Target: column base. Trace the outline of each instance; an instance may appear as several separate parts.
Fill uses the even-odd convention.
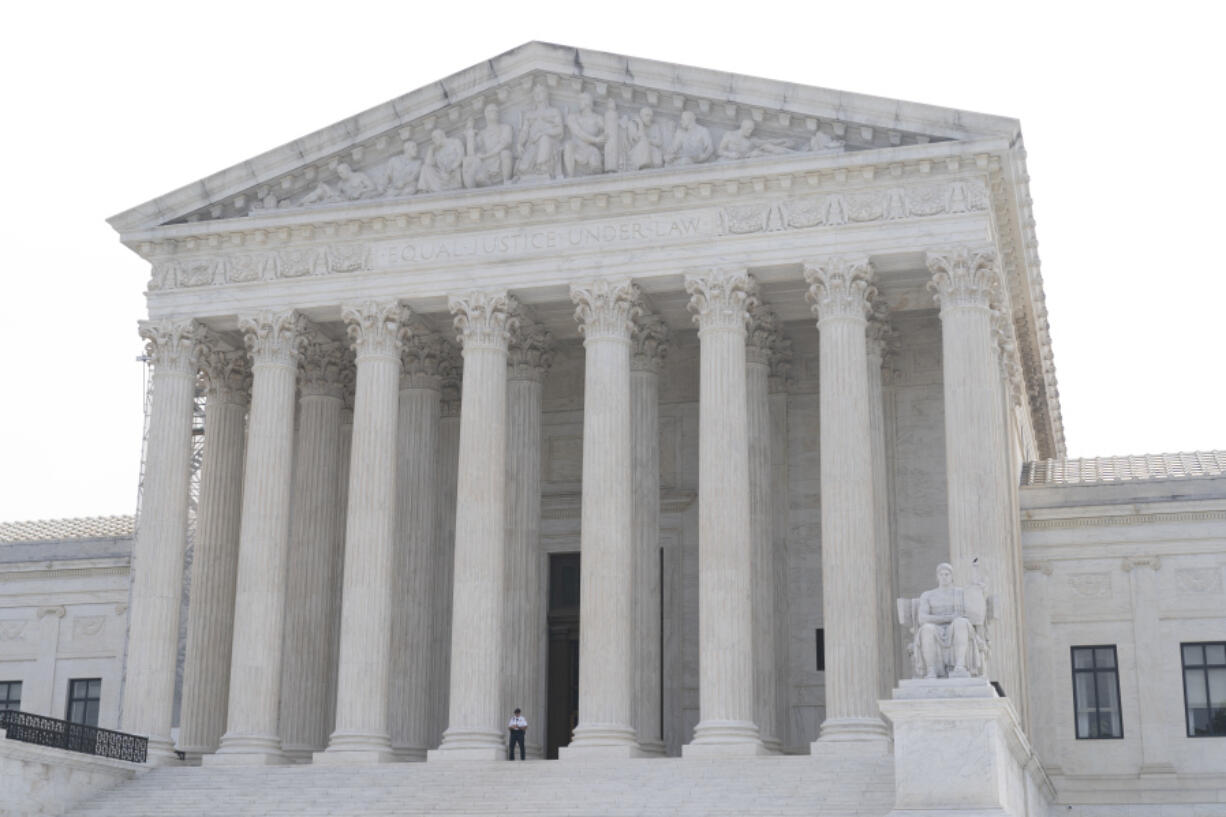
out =
[[[749,721],[734,721],[704,720],[695,727],[694,740],[682,747],[682,758],[740,757],[765,756],[769,753],[760,738],[757,725]]]
[[[202,757],[202,765],[208,767],[286,765],[293,762],[282,750],[280,740],[277,736],[265,735],[222,735],[218,752]]]
[[[396,762],[424,762],[426,759],[426,749],[423,747],[410,746],[412,747],[403,747],[393,746],[392,751]]]
[[[331,735],[327,749],[322,752],[316,752],[313,757],[313,763],[319,765],[340,765],[358,763],[381,763],[392,762],[395,758],[388,736],[384,733],[337,732]]]
[[[502,733],[485,730],[462,728],[450,728],[444,732],[442,743],[439,748],[426,751],[426,762],[443,761],[472,761],[505,760],[507,753],[509,737],[504,737]]]
[[[649,740],[647,741],[640,741],[639,746],[641,752],[644,757],[663,757],[665,754],[665,746],[662,740]]]
[[[878,748],[882,754],[890,750],[890,732],[884,721],[878,717],[827,718],[821,725],[819,738],[811,745],[811,749],[815,750],[828,743],[860,743]]]
[[[574,730],[574,738],[568,746],[559,748],[559,760],[573,760],[616,758],[637,758],[642,756],[633,728],[620,724],[581,724]]]
[[[292,763],[301,764],[311,763],[314,754],[322,750],[320,746],[288,745],[282,744],[282,750]]]
[[[768,754],[775,755],[783,754],[783,749],[782,742],[777,737],[767,737],[762,739],[763,746]]]
[[[181,762],[176,752],[173,744],[169,739],[149,737],[147,748],[147,765],[175,765]]]

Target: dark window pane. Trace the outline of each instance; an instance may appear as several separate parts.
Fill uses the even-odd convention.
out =
[[[1182,646],[1183,661],[1186,666],[1197,665],[1203,664],[1203,649],[1201,645],[1190,645],[1186,644]]]
[[[1092,713],[1096,711],[1094,699],[1093,673],[1076,673],[1074,681],[1077,737],[1082,738],[1096,737],[1096,724],[1091,718]]]
[[[1205,707],[1208,703],[1206,696],[1206,687],[1203,669],[1185,669],[1184,674],[1185,679],[1186,703],[1187,707]]]
[[[1214,709],[1222,708],[1226,708],[1226,668],[1208,670],[1209,706]]]
[[[1089,648],[1073,648],[1073,663],[1075,668],[1080,669],[1089,669],[1093,667],[1093,650]]]
[[[1205,651],[1206,663],[1212,665],[1226,666],[1226,642],[1219,644],[1213,644],[1205,645]]]
[[[1098,668],[1114,668],[1115,664],[1115,648],[1107,647],[1105,648],[1097,648],[1094,650],[1095,656],[1095,666]]]

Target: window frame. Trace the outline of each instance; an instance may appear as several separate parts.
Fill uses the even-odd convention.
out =
[[[6,681],[0,681],[0,687],[3,691],[3,695],[0,699],[0,711],[20,711],[20,706],[22,698],[21,693],[23,686],[23,681],[19,680],[10,680]],[[15,685],[18,695],[14,699],[11,694]]]
[[[1226,728],[1219,732],[1210,731],[1202,734],[1198,734],[1192,731],[1192,725],[1189,717],[1190,711],[1188,696],[1187,672],[1189,668],[1200,671],[1205,687],[1205,698],[1210,714],[1209,724],[1211,729],[1213,724],[1212,715],[1213,711],[1209,687],[1209,669],[1220,668],[1226,669],[1226,661],[1221,664],[1209,663],[1206,648],[1210,646],[1221,646],[1226,649],[1226,641],[1195,641],[1191,642],[1181,642],[1179,646],[1181,673],[1184,698],[1184,721],[1186,738],[1226,738]],[[1199,647],[1201,651],[1201,659],[1202,663],[1191,666],[1187,665],[1184,651],[1186,647]]]
[[[1120,677],[1117,644],[1091,644],[1089,645],[1070,645],[1070,664],[1072,687],[1072,700],[1074,716],[1074,735],[1076,740],[1122,740],[1125,736],[1124,732],[1123,703],[1120,688]],[[1091,675],[1094,698],[1094,706],[1092,710],[1097,713],[1102,711],[1102,707],[1098,706],[1098,674],[1110,672],[1114,677],[1115,697],[1119,711],[1118,716],[1119,734],[1079,734],[1079,716],[1077,688],[1077,678],[1079,674]],[[1113,658],[1112,667],[1097,667],[1096,650],[1111,649]],[[1091,668],[1078,668],[1076,657],[1078,650],[1090,650]],[[1097,718],[1093,723],[1098,724]]]
[[[101,693],[102,677],[92,678],[74,678],[68,680],[68,691],[65,710],[65,721],[67,722],[97,728],[101,712]],[[72,719],[73,708],[76,703],[81,703],[84,708],[85,719],[81,720]],[[88,722],[89,704],[96,703],[94,723]],[[90,697],[89,692],[89,685],[92,681],[97,683],[97,697]],[[85,689],[83,697],[76,697],[75,692],[77,684],[83,684]]]

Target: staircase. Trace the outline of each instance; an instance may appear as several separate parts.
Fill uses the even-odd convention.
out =
[[[586,762],[553,761],[384,764],[343,767],[304,766],[240,768],[160,767],[106,792],[68,812],[68,817],[245,817],[280,815],[299,817],[362,815],[597,815],[605,817],[620,815],[802,815],[824,817],[886,814],[894,804],[892,755],[869,757],[831,753],[820,758],[797,756],[742,759],[665,759]]]

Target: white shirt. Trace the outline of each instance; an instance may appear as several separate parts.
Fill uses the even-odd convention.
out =
[[[509,721],[508,726],[509,729],[526,729],[528,725],[526,719],[520,715],[513,715]]]

